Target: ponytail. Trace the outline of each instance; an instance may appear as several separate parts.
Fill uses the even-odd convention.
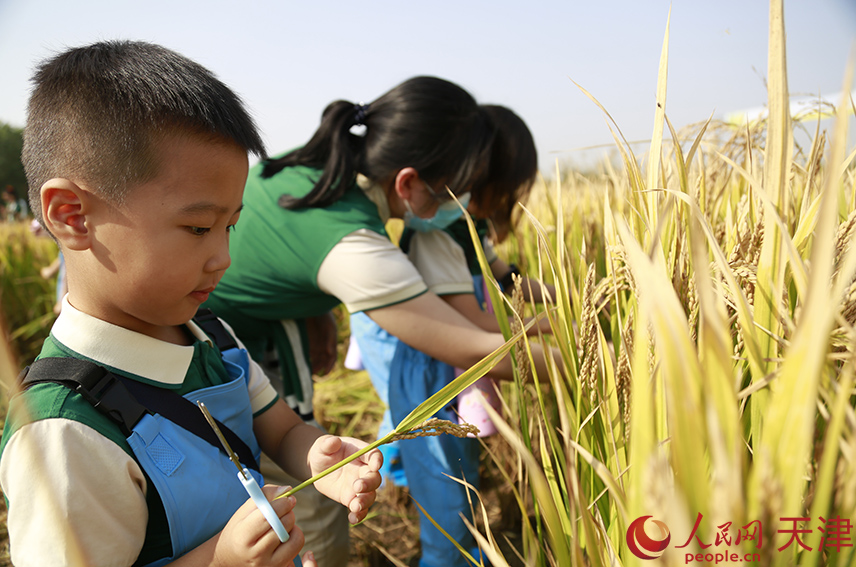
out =
[[[493,129],[491,121],[469,93],[453,83],[435,77],[415,77],[400,84],[365,107],[341,100],[331,103],[324,111],[319,128],[306,145],[278,159],[265,162],[261,177],[270,177],[286,167],[300,165],[322,169],[322,174],[311,191],[301,199],[283,195],[279,203],[283,208],[325,207],[339,200],[353,183],[357,173],[361,173],[376,183],[384,184],[402,168],[414,167],[421,177],[436,187],[450,187],[453,192],[477,191],[487,180]],[[357,125],[365,125],[365,136],[353,135],[350,129]]]
[[[324,207],[333,203],[342,197],[356,175],[355,164],[362,138],[350,134],[350,128],[356,124],[357,114],[354,104],[340,99],[328,105],[322,114],[321,124],[311,139],[305,146],[293,151],[278,159],[265,161],[261,176],[266,179],[288,166],[303,165],[321,169],[322,174],[311,191],[300,199],[286,194],[280,197],[279,204],[282,208],[295,209],[307,207]]]

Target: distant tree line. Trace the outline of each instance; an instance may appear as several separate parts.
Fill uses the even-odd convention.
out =
[[[14,127],[0,121],[0,190],[4,190],[8,185],[12,187],[17,198],[27,199],[27,184],[23,166],[21,162],[21,155],[23,143],[23,129]]]

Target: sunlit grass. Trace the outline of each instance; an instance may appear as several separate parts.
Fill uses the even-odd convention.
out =
[[[531,275],[556,286],[557,295],[535,311],[550,319],[553,334],[526,338],[516,324],[503,329],[512,340],[398,425],[397,432],[415,427],[482,374],[505,352],[514,353],[517,379],[503,386],[502,411],[494,416],[508,451],[489,450],[497,475],[503,478],[522,519],[517,551],[504,548],[476,494],[477,537],[493,565],[572,566],[684,565],[684,554],[702,551],[695,539],[683,548],[700,513],[699,540],[710,545],[728,522],[732,541],[743,526],[760,521],[764,547],[757,551],[752,541],[717,549],[761,553],[763,566],[850,566],[856,562],[854,547],[821,548],[820,518],[856,520],[856,414],[853,403],[856,306],[856,246],[856,171],[846,138],[846,117],[827,133],[818,122],[808,146],[795,146],[789,115],[782,1],[771,1],[768,121],[737,127],[709,119],[677,130],[670,122],[667,103],[668,31],[664,39],[649,153],[637,156],[592,92],[592,110],[605,112],[619,159],[590,174],[563,171],[538,184],[499,255]],[[366,374],[338,370],[317,384],[316,401],[321,419],[337,434],[364,436],[382,412]],[[39,252],[15,251],[16,241],[29,236],[10,232],[4,259],[3,308],[38,277],[32,266],[50,261],[52,242],[38,243]],[[629,522],[648,514],[668,524],[672,540],[661,559],[642,561],[630,552],[624,540]],[[50,289],[15,300],[21,318],[9,322],[17,343],[50,312]],[[559,363],[545,376],[533,376],[529,341],[559,349]],[[500,323],[534,313],[490,287]],[[812,552],[793,545],[778,552],[788,539],[780,518],[810,518],[799,526],[812,531],[801,538]],[[842,101],[841,112],[852,111],[852,101]],[[851,91],[849,75],[841,90]]]
[[[28,363],[34,359],[47,335],[53,318],[55,280],[45,280],[40,275],[40,269],[48,265],[56,258],[58,251],[56,244],[48,237],[36,237],[31,233],[28,222],[0,223],[0,312],[5,320],[9,345],[15,360]],[[11,376],[1,376],[7,386],[11,384]]]
[[[683,565],[685,553],[704,551],[694,539],[682,550],[700,513],[699,541],[713,545],[720,527],[730,522],[732,539],[750,521],[762,522],[764,543],[761,551],[746,544],[716,551],[760,551],[764,565],[852,565],[854,547],[821,548],[821,518],[855,518],[853,375],[856,249],[852,244],[856,206],[854,172],[844,138],[850,101],[842,101],[842,116],[831,137],[818,128],[810,147],[794,149],[788,101],[781,2],[771,2],[769,120],[737,130],[709,120],[679,134],[669,122],[665,96],[667,49],[663,48],[653,142],[642,161],[630,151],[617,124],[611,123],[624,170],[609,168],[585,178],[570,174],[537,188],[513,237],[500,253],[526,263],[529,272],[557,285],[559,295],[548,306],[555,338],[541,338],[548,345],[571,340],[563,371],[551,373],[549,385],[535,379],[504,391],[507,406],[500,429],[525,465],[514,482],[525,521],[521,554],[526,565]],[[649,514],[669,525],[673,542],[660,559],[645,562],[632,554],[623,540],[630,521]],[[778,533],[787,517],[806,518],[804,539],[811,552],[794,545],[779,551],[789,538]],[[485,533],[494,566],[506,563]]]

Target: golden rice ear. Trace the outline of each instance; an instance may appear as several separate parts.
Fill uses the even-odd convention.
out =
[[[600,173],[587,176],[557,170],[555,191],[546,181],[534,189],[512,238],[497,249],[503,258],[522,259],[565,287],[549,316],[555,323],[553,339],[571,346],[564,370],[553,375],[549,393],[536,379],[529,388],[503,389],[511,429],[500,427],[524,466],[512,483],[521,488],[521,510],[538,509],[536,524],[524,526],[524,538],[534,546],[553,546],[550,505],[577,521],[566,533],[571,556],[591,565],[637,565],[621,539],[632,519],[654,513],[674,534],[688,535],[699,512],[704,515],[699,541],[714,544],[715,527],[731,521],[735,531],[755,519],[773,525],[763,529],[766,542],[774,541],[776,521],[782,516],[821,518],[853,516],[854,503],[844,471],[854,470],[849,455],[856,417],[851,404],[856,358],[856,244],[856,180],[840,127],[830,139],[818,129],[808,151],[793,152],[792,124],[786,110],[764,123],[735,128],[711,119],[680,132],[659,107],[654,120],[669,129],[669,141],[657,125],[643,169],[613,122],[611,126],[623,171],[606,164]],[[770,109],[788,107],[782,1],[770,3]],[[765,553],[766,565],[849,565],[854,554]],[[656,101],[663,103],[666,53],[664,48]],[[682,561],[671,547],[654,565]],[[853,103],[845,99],[836,127],[845,124]],[[806,544],[817,550],[822,532],[805,535]]]

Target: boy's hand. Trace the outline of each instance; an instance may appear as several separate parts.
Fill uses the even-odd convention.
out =
[[[332,499],[341,503],[349,509],[349,521],[354,525],[365,519],[369,508],[376,500],[376,491],[381,482],[381,476],[378,472],[384,460],[379,450],[374,449],[316,482],[315,486],[322,493]],[[308,461],[313,475],[320,473],[366,446],[365,442],[353,438],[324,435],[316,440],[309,452]]]
[[[287,542],[281,543],[265,518],[251,499],[247,500],[235,513],[220,533],[215,549],[212,565],[222,566],[237,565],[258,567],[267,566],[290,566],[304,545],[304,534],[295,524],[293,509],[296,501],[294,496],[274,499],[290,488],[268,485],[261,488],[269,500],[290,536]]]

